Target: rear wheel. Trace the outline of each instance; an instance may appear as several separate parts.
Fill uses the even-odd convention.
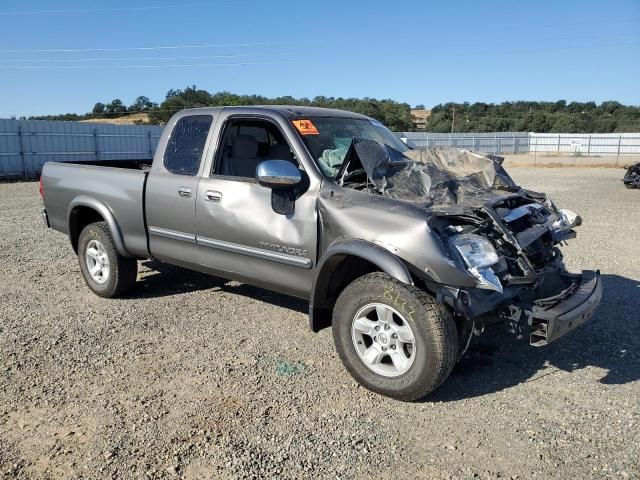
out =
[[[91,290],[98,295],[107,298],[118,297],[132,288],[135,284],[137,273],[137,262],[135,258],[124,257],[118,253],[114,245],[111,233],[105,221],[88,224],[80,233],[78,245],[78,256],[81,272],[86,283]]]
[[[415,287],[398,281],[383,273],[376,272],[358,278],[346,287],[337,300],[333,316],[333,335],[337,351],[346,368],[357,381],[368,389],[387,396],[408,401],[419,399],[434,391],[447,378],[454,366],[458,352],[458,336],[455,323],[447,308],[437,303],[431,295]]]

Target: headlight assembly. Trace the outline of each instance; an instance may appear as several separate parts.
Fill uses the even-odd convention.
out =
[[[478,283],[478,287],[502,292],[503,288],[499,280],[495,275],[491,267],[499,262],[499,257],[492,244],[485,238],[481,236],[473,234],[465,234],[456,236],[451,239],[451,245],[455,248],[462,258],[469,272],[476,277]]]
[[[566,230],[567,231],[573,228],[581,225],[582,221],[581,217],[577,214],[569,210],[563,209],[558,209],[559,217],[560,217],[552,226],[553,229],[560,231]]]
[[[486,238],[473,234],[464,234],[453,237],[452,245],[456,248],[469,268],[485,268],[499,263],[499,258],[492,244]]]

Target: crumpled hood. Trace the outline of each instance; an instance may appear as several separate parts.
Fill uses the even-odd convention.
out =
[[[353,148],[369,179],[381,194],[399,200],[421,203],[436,210],[438,206],[455,206],[480,207],[493,198],[520,190],[501,165],[502,157],[484,156],[469,151],[446,147],[412,150],[403,153],[373,141],[356,139]]]

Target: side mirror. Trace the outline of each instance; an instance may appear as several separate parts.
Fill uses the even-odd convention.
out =
[[[261,185],[273,189],[284,189],[295,186],[301,182],[301,174],[298,168],[292,162],[285,160],[265,160],[258,165],[256,172],[256,180]]]

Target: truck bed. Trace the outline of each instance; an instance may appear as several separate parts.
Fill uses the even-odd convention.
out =
[[[144,190],[148,173],[149,161],[133,160],[117,161],[83,162],[47,162],[43,168],[42,179],[45,206],[51,227],[63,233],[69,234],[69,217],[71,210],[90,197],[103,203],[111,212],[118,223],[125,248],[131,255],[144,257],[149,255],[147,243],[147,237],[144,213]]]

